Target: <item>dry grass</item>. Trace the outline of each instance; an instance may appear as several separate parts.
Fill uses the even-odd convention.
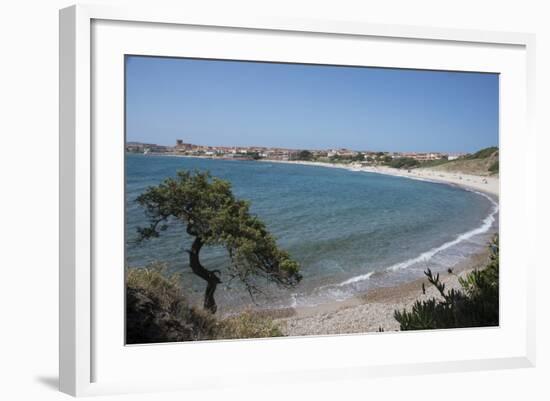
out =
[[[180,285],[180,274],[166,275],[166,265],[159,263],[154,263],[142,268],[128,268],[126,271],[126,285],[131,288],[139,289],[148,294],[153,294],[158,300],[160,304],[159,306],[166,309],[171,309],[178,304],[186,301]]]
[[[283,336],[283,334],[280,328],[272,319],[259,316],[249,311],[247,311],[238,315],[223,320],[219,322],[220,329],[219,338],[237,339],[274,337]]]

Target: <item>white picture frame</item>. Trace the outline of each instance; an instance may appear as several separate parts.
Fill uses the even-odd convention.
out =
[[[213,386],[245,385],[248,379],[267,384],[272,379],[293,381],[372,377],[379,376],[535,366],[534,277],[535,261],[529,240],[536,230],[536,210],[533,196],[536,190],[534,153],[535,135],[532,126],[535,38],[530,34],[380,25],[356,22],[300,20],[269,18],[235,20],[211,15],[187,15],[181,11],[169,11],[153,8],[114,8],[102,6],[79,5],[60,10],[60,390],[75,396],[101,394],[207,388]],[[120,179],[117,146],[123,147],[119,136],[121,101],[119,55],[127,53],[142,54],[207,56],[217,44],[207,38],[225,38],[226,58],[251,57],[258,60],[304,61],[297,55],[310,41],[323,40],[327,46],[336,39],[340,42],[328,56],[342,64],[365,63],[352,46],[369,46],[381,61],[386,47],[401,46],[402,52],[387,51],[379,66],[489,71],[503,74],[501,101],[501,225],[502,263],[514,264],[521,258],[521,272],[513,279],[506,268],[502,269],[503,288],[501,298],[504,315],[499,328],[305,338],[234,341],[125,347],[116,329],[110,334],[103,326],[123,324],[121,306],[123,265],[113,268],[120,269],[119,279],[94,270],[107,256],[119,261],[116,255],[97,251],[96,239],[105,227],[101,220],[120,221],[120,207],[104,212],[106,189],[124,185]],[[146,372],[142,378],[130,368],[138,362],[158,367],[158,361],[176,360],[176,352],[196,362],[193,369],[173,375],[162,372]],[[425,352],[418,347],[445,342],[481,344],[468,352],[459,346],[440,355]],[[216,372],[205,373],[197,368],[201,355],[221,354],[233,363],[222,363]],[[202,48],[179,49],[175,40],[159,40],[176,35],[189,35],[191,29]],[[397,355],[391,357],[369,351],[369,361],[359,352],[338,356],[345,347],[366,350],[369,346],[379,349],[391,346]],[[116,130],[113,138],[95,138],[94,131],[103,128],[103,120]],[[290,363],[277,356],[288,348],[300,356]],[[238,47],[239,40],[257,43],[259,36],[267,48]],[[411,48],[421,56],[412,64],[403,64]],[[253,365],[258,355],[273,367]],[[277,43],[285,42],[287,54],[277,53]],[[105,301],[113,302],[113,316],[106,312]],[[437,62],[433,59],[434,52],[449,56]],[[463,54],[469,66],[456,61],[457,55]],[[315,358],[321,350],[327,354],[324,362]],[[518,169],[507,168],[513,156]],[[522,234],[513,234],[508,227],[516,227]],[[109,101],[105,96],[106,90],[114,92]],[[519,95],[513,99],[508,95],[513,89]],[[101,301],[94,297],[101,290]],[[111,179],[103,179],[110,170]],[[120,324],[112,319],[120,316]],[[116,63],[108,62],[115,55]]]

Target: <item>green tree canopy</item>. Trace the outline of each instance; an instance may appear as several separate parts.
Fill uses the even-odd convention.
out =
[[[313,155],[310,151],[306,150],[303,150],[298,153],[298,160],[310,161],[311,160],[315,157]]]
[[[183,224],[188,234],[195,238],[189,251],[189,263],[193,273],[205,280],[207,284],[204,300],[204,307],[214,313],[217,308],[214,298],[215,287],[221,282],[220,271],[207,269],[200,264],[199,255],[202,246],[223,246],[228,251],[231,263],[226,267],[231,278],[237,278],[245,285],[251,296],[258,290],[256,285],[258,277],[262,277],[281,286],[288,287],[296,285],[301,279],[298,263],[290,258],[288,253],[278,247],[275,239],[268,231],[264,223],[249,211],[249,202],[234,198],[229,182],[213,177],[209,173],[199,172],[179,171],[175,178],[167,178],[160,185],[150,187],[137,198],[137,202],[145,209],[150,225],[138,228],[139,240],[157,237],[174,222]]]

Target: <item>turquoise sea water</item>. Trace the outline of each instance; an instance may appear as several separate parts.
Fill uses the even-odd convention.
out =
[[[263,162],[220,160],[127,154],[126,159],[126,261],[129,266],[141,266],[153,261],[164,261],[170,270],[182,272],[182,284],[191,301],[200,303],[205,283],[189,272],[186,250],[190,245],[190,238],[181,225],[173,225],[157,239],[135,244],[136,227],[146,224],[145,215],[134,199],[149,186],[157,184],[180,169],[209,170],[213,175],[231,181],[236,196],[251,201],[251,210],[263,220],[282,246],[301,264],[303,279],[299,287],[292,290],[282,290],[272,285],[265,286],[265,295],[256,300],[261,306],[277,306],[314,305],[347,298],[373,287],[386,286],[420,277],[424,269],[443,270],[453,266],[484,247],[491,234],[497,230],[498,216],[496,203],[485,195],[446,185],[378,174],[322,167]],[[221,308],[227,310],[238,309],[250,303],[250,298],[236,283],[219,287],[216,297]],[[200,259],[206,268],[222,270],[228,260],[223,248],[203,248]]]

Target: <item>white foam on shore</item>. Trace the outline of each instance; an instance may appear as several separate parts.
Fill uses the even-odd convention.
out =
[[[440,246],[431,249],[414,258],[395,264],[386,268],[386,271],[397,271],[411,266],[412,265],[428,260],[440,252],[458,244],[475,236],[487,232],[493,224],[495,220],[495,216],[499,209],[499,205],[489,196],[481,192],[469,189],[464,189],[477,194],[486,198],[492,203],[493,207],[490,213],[482,222],[480,226],[472,230],[466,232],[459,235],[453,240],[445,243]],[[375,271],[353,277],[336,285],[345,286],[367,280],[375,273]]]
[[[374,273],[374,271],[371,271],[371,272],[361,275],[353,277],[349,279],[338,284],[338,286],[344,286],[352,284],[369,279]]]
[[[346,287],[369,280],[373,275],[385,272],[398,271],[424,261],[428,260],[438,253],[480,234],[486,233],[492,226],[495,221],[495,216],[499,210],[499,204],[492,198],[486,194],[472,189],[464,189],[484,197],[490,201],[493,207],[491,211],[483,220],[481,225],[472,230],[463,233],[457,236],[454,240],[447,242],[442,245],[425,252],[414,258],[390,266],[383,270],[373,271],[350,278],[340,283],[334,284],[328,284],[318,287],[315,291],[323,291],[324,296],[318,293],[315,302],[312,298],[310,293],[309,295],[295,293],[291,294],[290,301],[290,307],[308,306],[309,307],[322,305],[326,303],[326,291],[328,291],[330,298],[340,301],[350,298],[353,294],[343,287]]]

